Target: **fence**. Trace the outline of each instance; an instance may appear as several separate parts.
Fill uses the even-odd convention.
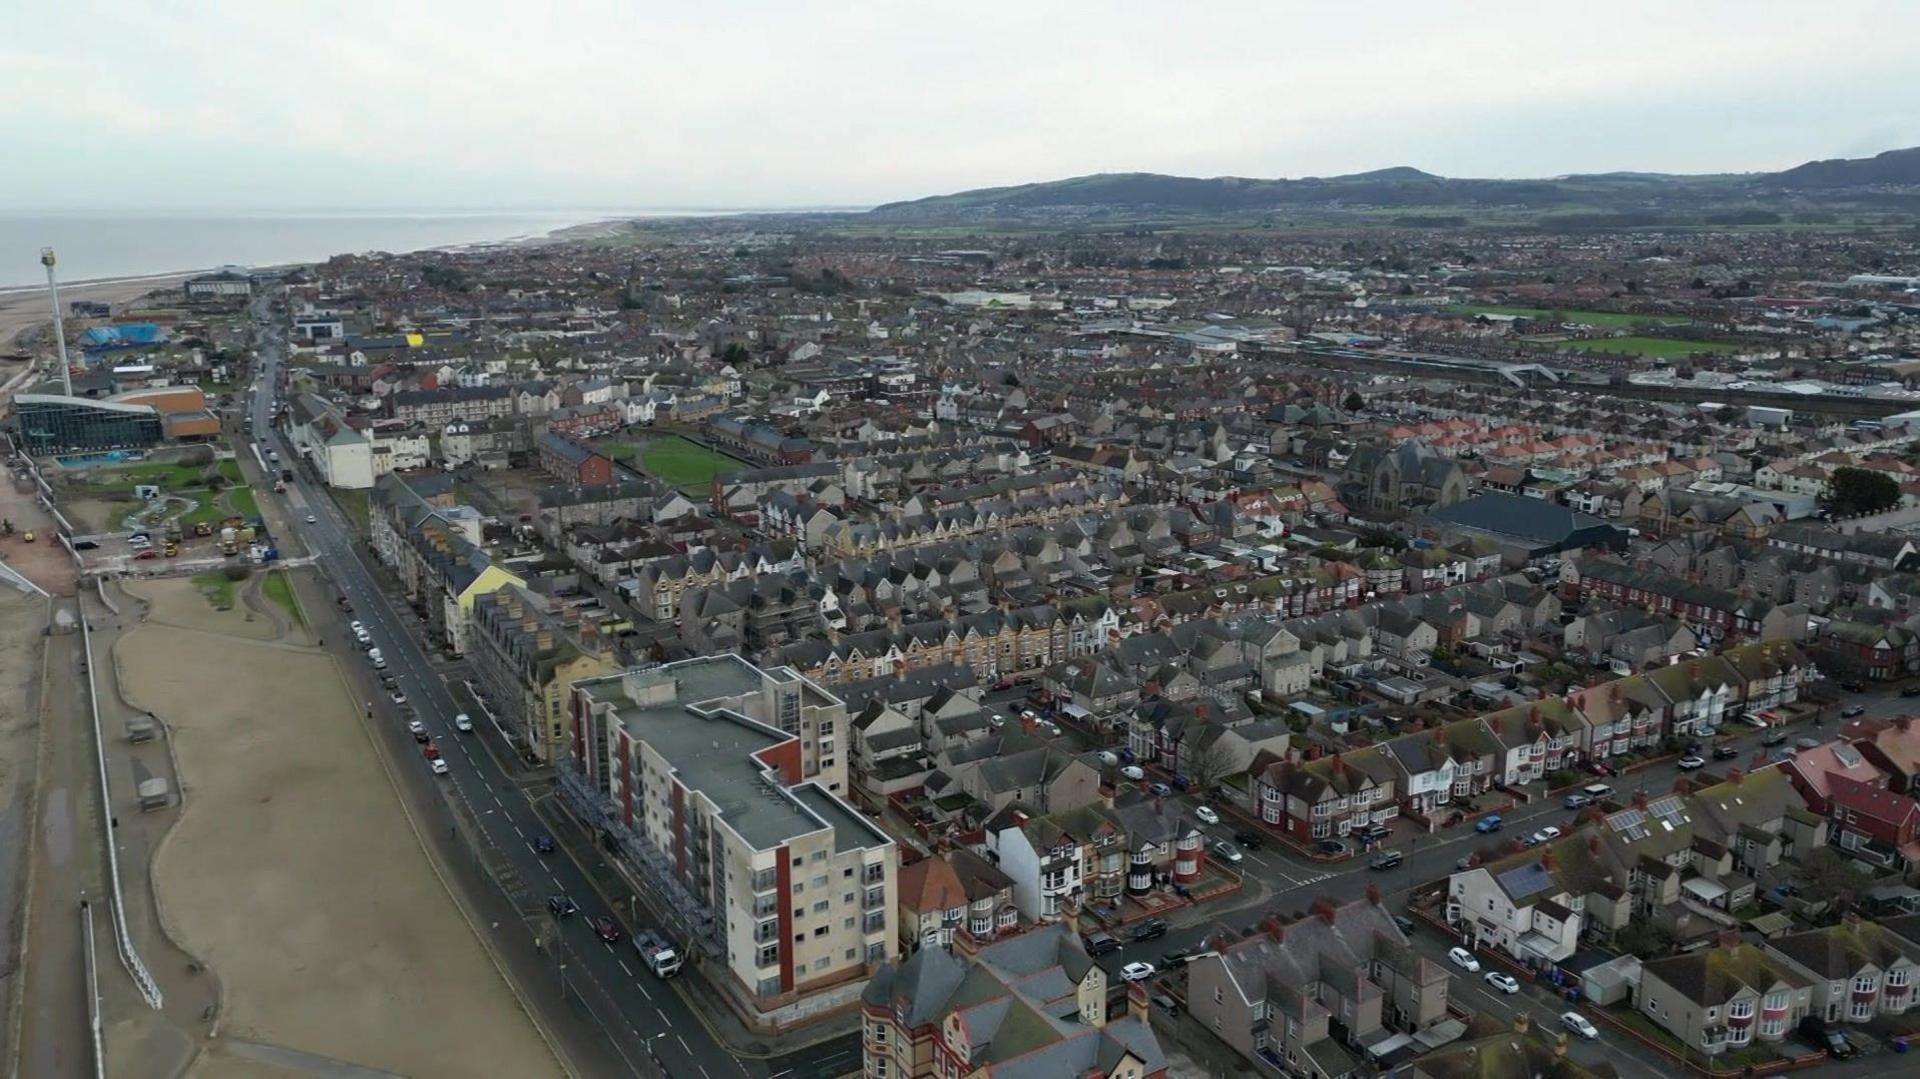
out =
[[[118,863],[115,820],[108,779],[103,729],[100,720],[95,662],[91,648],[90,627],[83,600],[76,600],[76,610],[81,626],[89,699],[89,709],[93,730],[111,894],[111,905],[117,950],[123,965],[148,1005],[157,1010],[162,1007],[163,997],[159,987],[137,952],[128,927]]]
[[[93,915],[90,903],[82,898],[80,906],[86,984],[88,996],[87,1007],[94,1075],[99,1079],[104,1079],[106,1072],[101,1001],[98,983]]]

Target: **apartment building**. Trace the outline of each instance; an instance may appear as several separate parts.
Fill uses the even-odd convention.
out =
[[[591,626],[567,626],[555,614],[549,600],[515,585],[478,596],[474,604],[470,639],[475,677],[488,694],[493,712],[516,747],[544,765],[563,758],[567,751],[566,727],[568,686],[575,681],[612,674],[617,666],[610,647],[603,647],[596,636],[582,636]]]
[[[717,655],[573,683],[573,746],[561,783],[569,800],[601,828],[629,872],[677,911],[679,929],[732,976],[715,980],[760,1023],[789,1026],[819,1009],[852,1003],[863,980],[898,953],[898,851],[891,839],[841,799],[847,766],[837,744],[846,721],[844,704],[789,669],[762,670],[735,656]]]
[[[447,652],[458,657],[468,650],[473,605],[478,597],[510,585],[524,586],[527,582],[504,565],[497,564],[481,546],[481,517],[473,508],[454,502],[452,482],[446,477],[423,478],[415,486],[391,474],[378,480],[371,495],[369,541],[380,561],[396,574],[410,603],[425,619],[428,636],[439,640]]]

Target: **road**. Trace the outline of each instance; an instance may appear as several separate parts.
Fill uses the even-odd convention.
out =
[[[630,942],[634,926],[622,896],[604,897],[566,852],[543,855],[534,848],[534,838],[550,832],[526,794],[494,755],[512,751],[484,744],[494,738],[482,722],[471,735],[455,732],[451,719],[465,708],[421,648],[417,619],[383,591],[353,528],[326,495],[298,468],[284,499],[293,528],[380,647],[399,686],[450,764],[450,774],[438,780],[506,863],[504,877],[521,882],[521,909],[541,912],[524,925],[530,934],[557,931],[570,960],[553,978],[517,986],[523,993],[570,994],[589,1009],[632,1074],[650,1074],[639,1064],[651,1055],[669,1076],[724,1076],[823,1075],[858,1070],[857,1036],[851,1035],[771,1059],[739,1058],[710,1034],[679,991],[648,973],[629,944],[604,945],[583,916],[608,913],[620,921]],[[391,732],[383,747],[396,754],[401,772],[429,786],[435,782],[405,730],[406,710],[374,695],[368,705]],[[294,456],[270,423],[271,391],[256,393],[247,406],[262,453],[277,449],[288,464]],[[275,387],[283,347],[272,327],[266,326],[260,344],[265,387]],[[583,915],[555,920],[544,916],[544,895],[568,895],[580,906]],[[342,628],[337,639],[361,671],[371,675],[365,656],[347,647],[350,638]],[[496,932],[517,931],[520,927],[495,925]]]

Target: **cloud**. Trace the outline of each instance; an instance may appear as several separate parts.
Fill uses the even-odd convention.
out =
[[[1509,3],[1344,6],[1278,3],[786,3],[636,4],[603,0],[550,4],[341,2],[330,4],[209,3],[183,9],[77,2],[0,16],[0,138],[21,156],[0,201],[23,206],[54,197],[113,202],[386,205],[773,205],[855,203],[1105,170],[1282,175],[1326,174],[1400,163],[1465,175],[1540,175],[1593,169],[1748,170],[1920,142],[1920,88],[1908,74],[1920,9],[1897,3],[1850,4],[1844,19],[1805,4],[1615,3],[1604,9]],[[140,167],[101,172],[78,145],[123,146]]]

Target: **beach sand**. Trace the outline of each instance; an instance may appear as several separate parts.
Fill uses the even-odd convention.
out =
[[[51,308],[46,290],[42,288],[0,291],[0,355],[15,349],[15,338],[25,331],[51,322]],[[73,300],[90,300],[118,304],[137,299],[151,292],[176,286],[191,274],[174,275],[113,281],[62,283],[59,290],[63,307]]]

